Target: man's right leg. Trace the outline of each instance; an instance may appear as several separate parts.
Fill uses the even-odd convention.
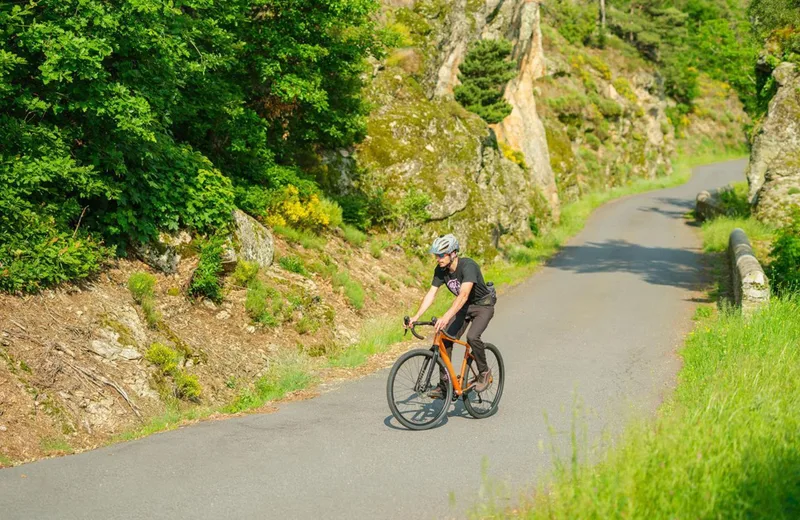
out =
[[[459,339],[464,332],[467,326],[466,317],[466,305],[464,310],[456,315],[444,331],[449,336]],[[440,380],[438,386],[429,393],[430,397],[443,399],[446,394],[446,383],[448,376],[446,369],[440,367]],[[443,341],[448,357],[452,357],[453,342],[445,339]]]

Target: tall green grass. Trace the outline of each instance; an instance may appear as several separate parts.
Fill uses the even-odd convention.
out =
[[[707,252],[718,252],[725,251],[728,246],[729,237],[732,231],[737,228],[742,228],[745,232],[751,242],[758,241],[769,240],[776,233],[774,228],[751,217],[747,218],[737,217],[719,217],[703,223],[702,228],[704,239],[704,250]]]
[[[654,422],[637,424],[627,430],[617,447],[610,450],[598,465],[560,464],[552,480],[541,485],[530,503],[515,512],[481,510],[484,517],[560,518],[800,518],[800,332],[800,299],[774,300],[770,306],[748,320],[733,312],[703,321],[689,337],[682,353],[684,365],[676,392]]]

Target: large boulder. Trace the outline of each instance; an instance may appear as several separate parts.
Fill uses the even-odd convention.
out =
[[[272,264],[274,256],[274,241],[270,231],[255,219],[240,210],[236,209],[233,213],[234,230],[232,240],[234,256],[236,260],[243,260],[256,263],[262,268],[266,268]]]
[[[790,63],[782,63],[773,71],[773,76],[779,87],[769,106],[768,113],[754,140],[747,176],[749,184],[749,197],[754,206],[754,212],[758,218],[777,224],[786,221],[789,208],[793,205],[800,203],[800,76],[795,65]]]

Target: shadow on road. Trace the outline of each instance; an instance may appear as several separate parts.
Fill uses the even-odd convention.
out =
[[[638,275],[647,282],[652,284],[678,287],[688,289],[697,289],[702,279],[702,255],[696,252],[680,249],[642,246],[621,240],[611,240],[605,242],[563,247],[562,252],[550,263],[550,267],[582,274],[595,273],[630,273]]]
[[[686,214],[693,210],[695,205],[694,201],[681,198],[662,197],[656,199],[662,206],[643,206],[638,208],[638,211],[656,213],[664,215],[670,218],[681,220],[685,220]],[[693,220],[686,220],[686,224],[691,226],[696,227],[697,223]],[[663,208],[663,204],[669,205]]]
[[[449,410],[442,419],[433,429],[435,429],[446,425],[450,418],[457,417],[472,419],[472,416],[470,416],[463,405],[463,401],[459,398]],[[385,426],[391,429],[405,431],[412,431],[399,424],[390,413],[383,421]]]

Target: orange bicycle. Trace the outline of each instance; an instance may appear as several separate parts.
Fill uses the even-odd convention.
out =
[[[451,402],[455,402],[461,396],[466,409],[473,418],[486,418],[496,412],[503,391],[504,381],[504,366],[502,358],[497,346],[485,343],[486,360],[492,375],[490,384],[482,393],[474,390],[478,374],[477,363],[468,344],[439,331],[434,335],[433,344],[429,349],[414,349],[402,355],[393,365],[387,383],[387,400],[393,416],[402,424],[411,430],[423,430],[431,428],[443,418]],[[460,373],[456,374],[444,344],[445,339],[465,347],[465,351]],[[428,322],[416,322],[410,329],[415,338],[426,339],[415,331],[415,326],[433,326],[437,321],[435,317]],[[434,399],[428,395],[437,386],[444,386],[444,399]],[[405,325],[409,325],[409,317],[405,316]]]

